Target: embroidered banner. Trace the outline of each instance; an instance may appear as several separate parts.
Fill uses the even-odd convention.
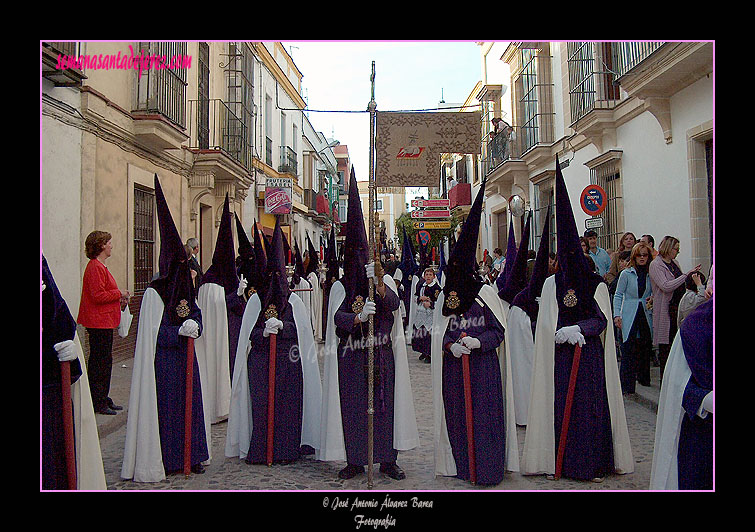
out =
[[[440,153],[480,154],[481,112],[474,112],[415,112],[411,113],[393,112],[376,112],[376,186],[381,187],[397,186],[404,187],[416,187],[420,186],[435,187],[440,186]]]

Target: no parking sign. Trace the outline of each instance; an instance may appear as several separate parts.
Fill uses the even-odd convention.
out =
[[[589,185],[581,192],[580,204],[583,211],[590,216],[598,216],[605,210],[607,203],[607,196],[604,190],[598,185]]]
[[[429,244],[431,237],[430,233],[426,230],[420,230],[417,234],[417,240],[419,244],[420,242],[423,246],[427,246]]]

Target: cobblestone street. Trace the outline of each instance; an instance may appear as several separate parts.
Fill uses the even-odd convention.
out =
[[[658,393],[658,369],[653,367],[653,386],[649,388],[637,387],[646,395],[624,399],[635,467],[634,474],[609,476],[603,483],[581,482],[564,479],[552,481],[542,476],[525,476],[518,473],[507,473],[504,481],[496,487],[477,487],[453,477],[433,477],[432,406],[430,365],[419,361],[412,352],[409,356],[409,365],[421,445],[411,451],[399,453],[398,464],[406,471],[406,479],[397,482],[384,476],[375,465],[373,490],[441,491],[464,490],[648,490],[652,460],[655,419],[653,392]],[[290,465],[249,465],[238,459],[224,457],[224,450],[227,422],[215,423],[212,430],[212,459],[204,474],[190,476],[187,480],[182,473],[170,475],[161,483],[138,483],[120,478],[126,428],[127,410],[115,416],[97,415],[100,432],[103,459],[108,490],[367,490],[367,474],[345,481],[338,478],[337,473],[346,464],[342,462],[321,462],[308,457]],[[114,364],[113,372],[112,397],[127,408],[132,360],[128,359]],[[519,450],[521,455],[525,433],[524,427],[518,427]]]

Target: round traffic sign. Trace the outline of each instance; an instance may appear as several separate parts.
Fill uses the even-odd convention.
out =
[[[420,230],[417,234],[417,238],[418,242],[425,246],[430,242],[431,237],[430,233],[426,230]]]
[[[581,192],[580,202],[580,206],[585,213],[592,216],[598,216],[605,210],[608,198],[603,188],[598,185],[589,185]]]

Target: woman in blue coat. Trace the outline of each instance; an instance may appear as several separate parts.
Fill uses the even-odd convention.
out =
[[[621,271],[613,300],[614,323],[622,332],[620,379],[623,394],[635,393],[635,380],[644,386],[650,386],[650,362],[652,347],[652,290],[648,272],[649,262],[652,256],[652,252],[649,246],[643,242],[639,242],[632,248],[628,267]]]

